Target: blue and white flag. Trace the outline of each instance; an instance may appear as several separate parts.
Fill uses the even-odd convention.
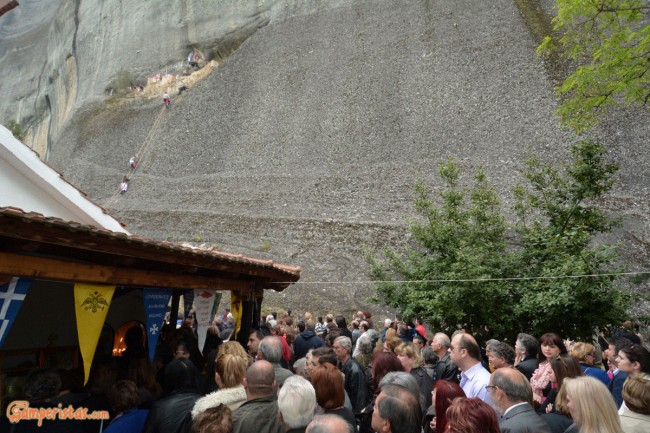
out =
[[[28,291],[33,283],[33,279],[13,277],[11,281],[7,284],[0,286],[0,348],[2,348],[6,337],[22,305]]]
[[[153,362],[157,342],[160,332],[160,330],[163,325],[169,302],[172,295],[172,289],[143,289],[143,298],[146,316],[148,341],[150,358]]]

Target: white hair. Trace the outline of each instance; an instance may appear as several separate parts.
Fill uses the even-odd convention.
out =
[[[289,429],[295,429],[307,426],[313,418],[317,408],[317,404],[315,390],[311,383],[300,375],[293,375],[286,379],[280,389],[278,396],[278,409],[284,423]]]

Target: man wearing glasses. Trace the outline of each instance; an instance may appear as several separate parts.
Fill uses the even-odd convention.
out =
[[[495,370],[490,380],[490,385],[486,386],[489,391],[491,399],[495,406],[503,415],[499,421],[499,425],[502,433],[523,433],[528,432],[551,433],[549,425],[539,416],[528,402],[532,400],[532,389],[526,377],[516,369],[508,368]]]

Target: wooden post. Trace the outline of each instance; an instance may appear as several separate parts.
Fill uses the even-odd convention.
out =
[[[172,296],[172,302],[170,314],[170,322],[174,327],[175,330],[177,322],[178,317],[179,305],[181,295],[181,291],[175,290],[174,289]]]

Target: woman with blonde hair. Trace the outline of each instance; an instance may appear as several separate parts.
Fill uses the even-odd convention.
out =
[[[220,353],[216,360],[216,368],[215,379],[220,389],[197,400],[192,410],[192,418],[196,418],[197,415],[209,408],[215,407],[220,404],[224,404],[232,410],[236,409],[246,401],[246,393],[242,383],[248,367],[248,361],[247,357],[238,356],[231,353]],[[220,349],[229,344],[225,343]],[[238,345],[239,343],[233,342]]]
[[[627,379],[623,388],[622,394],[625,404],[623,409],[620,413],[621,426],[626,433],[646,433],[650,431],[650,381],[639,377]]]
[[[605,385],[596,378],[584,376],[582,377],[565,379],[563,386],[566,392],[566,406],[579,429],[580,433],[624,433],[622,429],[614,400],[611,394]]]
[[[241,344],[236,341],[228,341],[220,345],[218,351],[218,356],[225,354],[230,354],[244,358],[248,360],[248,355]]]
[[[395,353],[395,349],[402,343],[401,339],[395,335],[390,335],[387,333],[385,340],[383,344],[383,352]]]
[[[402,343],[395,348],[395,352],[406,372],[411,374],[416,380],[419,386],[420,391],[425,398],[426,403],[426,407],[431,406],[432,400],[431,391],[433,388],[433,380],[422,366],[424,365],[424,361],[418,349],[414,344],[409,342],[410,343]]]
[[[580,366],[586,376],[594,377],[607,385],[609,384],[610,380],[606,372],[600,368],[594,367],[594,362],[596,358],[596,349],[592,344],[581,342],[577,342],[573,344],[569,354],[573,357],[580,363]]]

